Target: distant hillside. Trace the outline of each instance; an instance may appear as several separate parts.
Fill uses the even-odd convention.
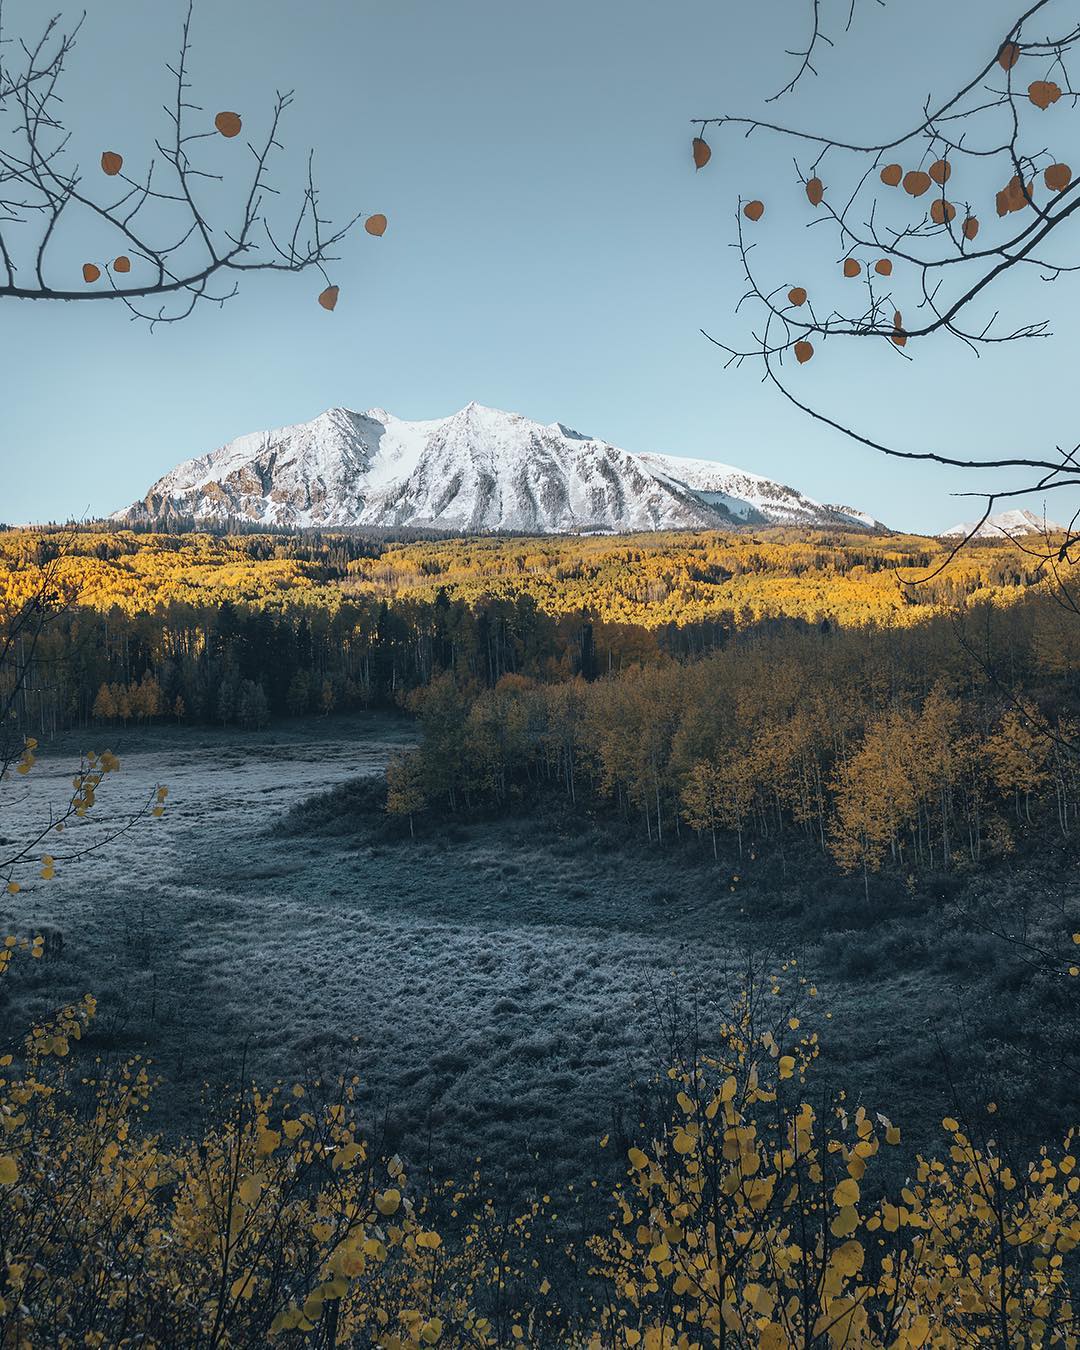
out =
[[[1065,527],[1045,517],[1040,517],[1025,509],[1013,509],[990,516],[980,525],[978,521],[960,523],[943,532],[941,537],[950,538],[972,537],[977,539],[1012,538],[1036,534],[1052,534],[1064,532]]]

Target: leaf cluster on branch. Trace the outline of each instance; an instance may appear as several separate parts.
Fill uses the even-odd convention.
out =
[[[934,340],[952,339],[969,351],[1050,336],[1046,317],[1003,320],[1002,305],[1015,302],[1015,287],[1005,294],[1008,276],[1050,284],[1066,280],[1077,270],[1072,217],[1080,205],[1080,184],[1069,163],[1078,93],[1070,76],[1080,37],[1074,7],[1059,0],[1033,0],[1002,33],[981,35],[954,86],[905,115],[890,105],[874,114],[889,127],[879,137],[819,132],[794,119],[724,113],[694,119],[693,162],[702,170],[731,135],[776,137],[794,156],[794,184],[757,185],[738,201],[735,240],[746,288],[735,309],[742,329],[733,337],[706,336],[725,352],[728,365],[759,363],[763,378],[797,409],[859,444],[895,458],[987,472],[1016,470],[1024,475],[1021,486],[980,492],[987,506],[970,539],[1000,501],[1080,484],[1080,446],[1001,452],[982,457],[937,444],[931,430],[924,445],[901,446],[883,432],[854,426],[846,414],[825,411],[787,361],[804,367],[827,342],[874,341],[897,360],[910,361]],[[783,231],[802,217],[817,237],[829,240],[811,275],[783,275],[783,262],[758,263],[760,223],[779,215]],[[781,93],[790,93],[807,73],[826,38],[821,23],[827,0],[811,0],[812,32],[798,72]],[[1071,562],[1077,541],[1074,517],[1066,541],[1047,542],[1043,555]],[[847,27],[854,7],[843,4]]]
[[[15,38],[5,29],[6,9],[0,2],[0,300],[120,301],[134,317],[155,325],[183,320],[203,301],[220,305],[235,296],[243,273],[299,273],[313,268],[324,278],[319,304],[332,311],[340,290],[327,273],[362,214],[335,221],[323,208],[310,151],[302,186],[290,197],[278,186],[283,122],[294,97],[292,91],[277,91],[267,119],[224,109],[212,115],[192,99],[191,36],[194,0],[189,0],[176,59],[166,65],[169,77],[162,133],[149,144],[106,145],[91,165],[80,164],[72,156],[72,127],[63,100],[64,76],[85,17],[66,29],[60,16],[51,17],[33,38]],[[78,265],[70,260],[75,238],[103,239],[101,250]],[[230,168],[217,173],[206,142],[229,142]],[[373,237],[385,233],[387,218],[379,212],[366,218],[365,229]],[[245,135],[248,125],[259,125],[257,134]]]

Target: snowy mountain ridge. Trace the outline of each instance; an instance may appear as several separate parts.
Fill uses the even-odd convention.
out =
[[[1029,510],[1016,508],[990,516],[980,525],[975,521],[958,524],[942,532],[940,537],[949,538],[959,537],[988,538],[1014,537],[1035,534],[1052,534],[1064,532],[1065,527],[1044,517],[1037,516]]]
[[[635,454],[557,423],[544,425],[517,414],[470,404],[447,418],[408,422],[379,407],[360,413],[333,407],[311,421],[242,436],[213,451],[184,462],[153,484],[142,500],[113,515],[114,520],[160,524],[188,516],[204,524],[236,519],[275,526],[419,526],[464,533],[489,532],[552,533],[621,532],[763,524],[860,529],[882,529],[872,517],[851,508],[824,505],[786,485],[713,461],[650,453]]]

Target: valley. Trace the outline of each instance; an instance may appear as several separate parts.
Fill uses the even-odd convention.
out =
[[[193,1132],[225,1088],[247,1074],[264,1083],[359,1073],[362,1118],[381,1146],[443,1171],[472,1166],[477,1156],[493,1181],[510,1169],[517,1189],[570,1184],[609,1166],[599,1138],[633,1139],[647,1086],[671,1053],[673,1028],[711,1041],[750,969],[781,982],[825,1047],[818,1075],[902,1123],[912,1147],[937,1144],[939,1118],[957,1092],[996,1096],[1013,1127],[1038,1138],[1068,1106],[1052,1079],[1029,1065],[1019,1083],[1007,1028],[988,1005],[1025,987],[1023,964],[1009,944],[987,938],[972,917],[987,901],[979,878],[944,888],[934,878],[914,894],[890,889],[868,910],[858,886],[829,875],[804,853],[712,856],[699,845],[651,849],[614,845],[605,827],[559,814],[425,826],[413,841],[384,816],[379,776],[391,754],[414,743],[413,727],[398,717],[376,714],[300,720],[263,733],[167,728],[113,729],[107,737],[123,768],[102,794],[100,821],[79,823],[83,833],[106,827],[161,780],[170,786],[167,811],[47,882],[29,880],[4,916],[8,931],[51,934],[48,958],[8,978],[4,1019],[10,1026],[93,991],[100,1010],[83,1054],[146,1055],[163,1078],[151,1118],[172,1134]],[[1011,893],[1041,888],[1026,931],[1052,939],[1073,896],[1068,852],[1013,869]],[[57,796],[84,734],[51,745],[4,827],[16,829]],[[1041,1115],[1029,1112],[1036,1083],[1044,1099]]]

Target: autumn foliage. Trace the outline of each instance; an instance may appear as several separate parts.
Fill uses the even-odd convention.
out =
[[[902,1147],[899,1124],[815,1091],[814,989],[790,962],[762,987],[750,987],[705,1048],[679,1059],[655,1081],[656,1129],[626,1143],[606,1136],[601,1145],[625,1153],[598,1194],[594,1223],[561,1217],[550,1196],[495,1203],[477,1172],[461,1182],[434,1183],[399,1156],[381,1157],[359,1126],[356,1079],[246,1090],[220,1107],[198,1140],[170,1140],[148,1129],[144,1119],[155,1087],[153,1065],[141,1059],[109,1065],[88,1048],[97,1008],[90,995],[34,1028],[0,1063],[0,1109],[5,1125],[0,1162],[0,1337],[10,1345],[368,1344],[389,1350],[555,1344],[606,1347],[722,1346],[945,1347],[975,1343],[1071,1345],[1073,1315],[1067,1275],[1080,1234],[1074,1137],[1025,1161],[1012,1158],[992,1134],[994,1103],[973,1104],[971,1121],[945,1117],[942,1159],[914,1158],[906,1185],[883,1189],[876,1174],[880,1155]],[[18,944],[10,938],[0,957],[5,971]]]

